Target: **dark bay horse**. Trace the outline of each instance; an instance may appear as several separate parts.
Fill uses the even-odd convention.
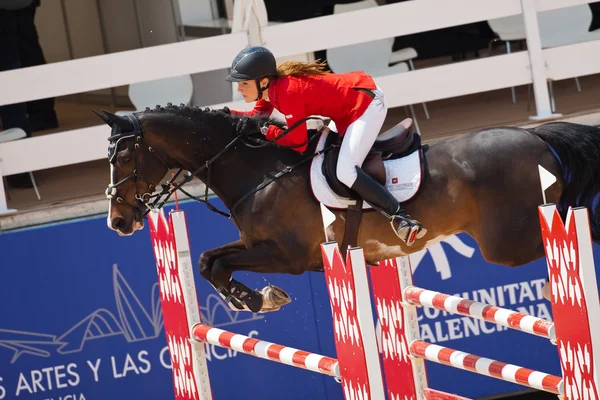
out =
[[[290,301],[283,290],[270,286],[260,292],[250,289],[231,277],[234,271],[300,274],[308,270],[322,271],[321,244],[325,239],[319,204],[312,195],[309,174],[310,163],[306,163],[272,181],[273,174],[310,157],[315,146],[312,142],[305,154],[272,146],[255,146],[260,137],[259,128],[268,118],[233,116],[225,110],[196,109],[171,105],[119,117],[106,111],[96,112],[112,129],[109,146],[112,180],[106,193],[110,200],[109,227],[125,236],[142,227],[148,201],[169,169],[182,169],[191,172],[206,184],[232,212],[232,220],[240,232],[240,239],[202,254],[199,261],[201,274],[227,299],[231,307],[255,312],[273,311]],[[564,214],[569,206],[586,206],[590,209],[594,241],[600,238],[599,210],[600,198],[600,129],[566,122],[552,122],[530,129],[503,127],[482,129],[422,146],[423,170],[421,186],[416,196],[404,204],[405,209],[428,229],[427,235],[408,248],[393,232],[387,219],[376,211],[366,211],[362,217],[357,244],[364,249],[367,260],[372,263],[418,251],[450,235],[465,232],[475,239],[486,261],[512,267],[523,265],[544,256],[539,225],[537,206],[543,203],[538,170],[539,164],[557,177],[557,182],[546,191],[547,203],[555,203]],[[340,241],[344,233],[345,213],[337,209],[331,240]],[[261,190],[253,191],[262,184],[266,185]]]

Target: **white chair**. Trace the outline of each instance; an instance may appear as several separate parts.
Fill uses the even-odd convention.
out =
[[[600,30],[588,31],[592,21],[593,15],[589,4],[582,4],[538,13],[540,34],[543,48],[547,48],[561,46],[600,39]]]
[[[413,48],[406,48],[393,52],[392,49],[395,38],[386,38],[384,39],[350,45],[327,49],[326,52],[327,61],[333,72],[340,73],[362,70],[375,77],[377,76],[386,75],[414,70],[414,65],[411,59],[417,58],[417,51]],[[336,4],[334,7],[334,14],[354,11],[378,6],[375,0],[364,0],[353,3],[345,4]],[[426,104],[423,102],[423,108],[427,119],[430,118]],[[414,110],[410,107],[415,121]]]
[[[26,137],[26,133],[23,129],[17,128],[13,128],[0,131],[0,143],[12,141],[22,139]],[[42,200],[34,177],[32,172],[29,172],[29,175],[38,200]],[[5,188],[6,186],[6,177],[2,177],[5,181]]]
[[[175,105],[183,104],[188,105],[191,103],[193,92],[193,81],[190,75],[177,76],[150,81],[135,83],[129,85],[128,94],[131,101],[137,111],[141,111],[148,107],[153,108],[157,105],[164,106],[169,102]],[[118,111],[116,115],[123,115],[129,113],[129,111]]]
[[[588,4],[579,5],[542,12],[538,12],[538,23],[542,48],[549,48],[600,39],[600,30],[588,32],[593,16]],[[520,41],[526,39],[525,28],[522,14],[490,20],[487,21],[491,29],[498,35],[500,40],[506,42],[507,53],[510,53],[510,41]],[[555,110],[555,105],[552,84],[550,80],[549,87],[553,113]],[[575,76],[577,91],[582,91],[579,79]],[[514,88],[512,88],[513,103],[517,103]],[[489,47],[491,52],[492,40]]]

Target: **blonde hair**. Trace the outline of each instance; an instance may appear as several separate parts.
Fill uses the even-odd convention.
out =
[[[325,75],[331,73],[326,68],[326,62],[318,60],[314,62],[305,62],[291,61],[283,63],[277,67],[277,77],[291,76],[306,75]]]

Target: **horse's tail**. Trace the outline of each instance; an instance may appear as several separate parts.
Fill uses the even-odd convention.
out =
[[[593,241],[600,242],[600,128],[592,126],[562,122],[554,122],[541,125],[528,131],[537,135],[545,141],[558,159],[563,171],[564,189],[557,208],[564,217],[569,207],[584,206],[589,209]]]

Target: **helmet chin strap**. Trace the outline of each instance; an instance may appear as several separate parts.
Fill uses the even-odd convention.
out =
[[[270,81],[263,89],[260,85],[260,81],[261,80],[257,79],[255,80],[258,93],[258,95],[255,101],[262,99],[263,93],[263,92],[269,88],[270,84]]]

